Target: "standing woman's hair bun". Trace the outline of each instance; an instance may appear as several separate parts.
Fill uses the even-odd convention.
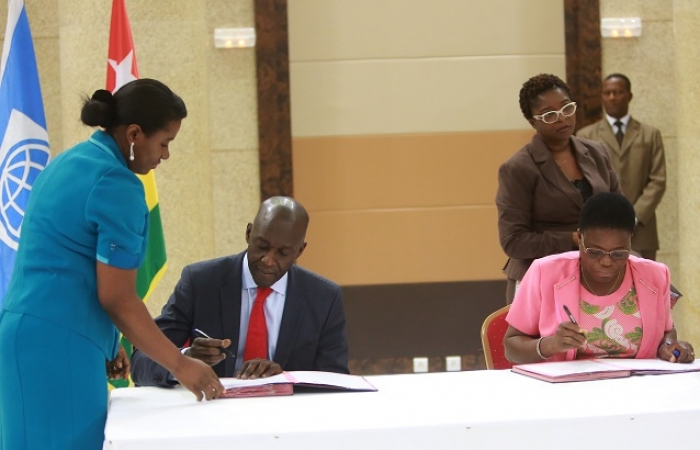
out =
[[[114,125],[116,114],[116,102],[111,92],[103,89],[99,89],[94,92],[91,98],[85,100],[81,112],[81,121],[88,126],[98,126],[107,129]]]

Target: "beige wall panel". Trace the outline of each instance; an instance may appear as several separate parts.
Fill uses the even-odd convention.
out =
[[[681,275],[678,267],[679,237],[678,221],[679,219],[678,202],[679,190],[684,185],[677,179],[678,165],[678,144],[675,136],[670,137],[663,136],[667,168],[667,187],[662,201],[657,209],[657,223],[659,235],[659,242],[660,248],[657,254],[657,260],[663,262],[668,265],[674,278]]]
[[[245,248],[245,228],[247,223],[252,220],[258,209],[260,198],[256,69],[255,64],[255,49],[211,49],[208,60],[209,108],[210,137],[212,170],[214,247],[213,257],[236,253]],[[239,1],[223,0],[207,0],[207,39],[213,43],[213,29],[221,27],[254,27],[254,9],[252,0]]]
[[[234,50],[219,50],[212,53],[209,59],[209,81],[210,85],[209,98],[210,139],[212,150],[217,151],[225,150],[258,148],[257,84],[255,68],[255,49],[236,49]]]
[[[34,39],[34,44],[40,79],[47,129],[49,136],[49,144],[53,158],[62,150],[63,138],[63,134],[61,118],[61,86],[60,79],[61,75],[60,66],[60,61],[56,56],[60,52],[58,36],[51,38],[44,38]]]
[[[293,164],[295,168],[294,189],[295,195],[313,214],[318,212],[417,207],[428,208],[471,205],[493,205],[497,184],[496,174],[499,165],[531,139],[533,132],[529,130],[513,131],[430,134],[294,138]]]
[[[291,62],[394,58],[433,57],[545,54],[562,54],[564,50],[563,6],[562,0],[380,0],[290,0],[288,5]]]
[[[63,142],[54,144],[54,155],[88,137],[93,130],[81,124],[79,117],[83,97],[91,95],[95,89],[104,88],[107,66],[107,54],[109,34],[109,19],[111,11],[111,4],[107,2],[96,4],[87,0],[72,1],[66,0],[58,0],[60,24],[59,34],[60,44],[60,52],[59,56],[61,75],[60,79],[62,96],[61,97]]]
[[[675,136],[675,115],[668,112],[676,104],[675,76],[674,65],[675,57],[674,44],[674,27],[672,22],[643,22],[643,35],[644,45],[631,39],[603,39],[603,76],[615,72],[621,72],[628,76],[632,83],[633,99],[630,103],[630,112],[636,119],[659,128],[664,136]]]
[[[308,247],[298,263],[345,286],[352,285],[414,283],[503,279],[501,269],[506,260],[499,246],[496,227],[497,215],[495,206],[464,207],[346,212],[312,213],[307,239]]]
[[[58,14],[58,0],[24,0],[26,10],[33,39],[36,46],[36,41],[46,38],[57,38],[58,34],[59,21]],[[0,40],[4,39],[5,33],[8,8],[8,1],[0,3],[0,24],[2,32],[0,34]]]
[[[600,14],[601,18],[608,17],[639,17],[643,19],[643,26],[646,26],[648,21],[672,21],[674,13],[673,6],[675,0],[626,0],[622,1],[616,0],[600,0]],[[647,34],[645,29],[643,34]]]
[[[525,129],[529,127],[519,111],[518,93],[522,83],[535,74],[547,72],[565,77],[565,60],[563,55],[530,57],[518,56],[490,58],[418,59],[344,62],[300,63],[290,65],[291,79],[292,133],[294,137],[340,135],[476,131],[514,129]]]
[[[242,251],[246,248],[245,233],[247,223],[252,222],[259,207],[260,193],[259,173],[249,169],[257,166],[259,159],[258,148],[244,151],[216,152],[212,154],[214,213],[214,229],[215,241],[214,256],[224,256]]]

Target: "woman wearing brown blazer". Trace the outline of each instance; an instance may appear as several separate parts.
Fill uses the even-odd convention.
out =
[[[530,143],[521,149],[500,166],[498,174],[499,184],[496,199],[500,244],[509,259],[504,269],[508,282],[505,300],[508,304],[512,302],[517,283],[522,278],[534,259],[578,248],[577,227],[583,203],[592,195],[599,192],[620,192],[621,188],[607,152],[600,143],[574,137],[576,103],[572,101],[569,87],[558,77],[548,74],[540,74],[528,80],[520,91],[520,105],[522,113],[536,132]]]

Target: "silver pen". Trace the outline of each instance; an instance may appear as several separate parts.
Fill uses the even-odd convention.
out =
[[[208,339],[213,339],[208,335],[200,329],[194,328],[193,331],[194,334],[199,336],[200,337]],[[230,358],[235,358],[235,354],[233,354],[229,349],[222,347],[224,346],[218,346],[219,350],[223,353],[227,354]]]

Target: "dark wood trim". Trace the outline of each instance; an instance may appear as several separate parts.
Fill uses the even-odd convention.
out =
[[[256,56],[259,146],[261,200],[277,195],[293,196],[292,146],[291,133],[290,89],[287,11],[287,0],[255,0]]]
[[[572,91],[572,95],[578,104],[576,117],[577,130],[600,119],[602,113],[601,94],[601,68],[602,64],[601,49],[599,0],[564,0],[565,22],[565,46],[567,83]]]

